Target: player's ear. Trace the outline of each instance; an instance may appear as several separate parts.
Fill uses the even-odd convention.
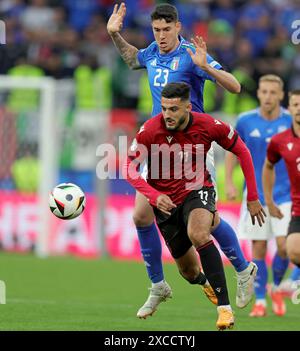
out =
[[[187,106],[187,111],[190,112],[192,111],[192,106],[191,101]]]
[[[179,33],[180,32],[182,27],[181,22],[177,21],[175,25],[177,33]]]

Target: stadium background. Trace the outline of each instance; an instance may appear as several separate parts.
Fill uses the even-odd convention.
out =
[[[85,256],[97,256],[101,250],[98,235],[97,214],[99,207],[96,194],[97,182],[95,175],[95,149],[99,143],[110,142],[118,146],[118,135],[128,135],[131,139],[140,124],[147,119],[151,110],[151,101],[145,70],[130,71],[119,56],[106,31],[106,23],[115,1],[105,0],[1,0],[0,13],[6,27],[6,45],[0,45],[0,74],[27,78],[49,76],[56,79],[56,105],[53,120],[56,130],[56,142],[58,162],[57,183],[65,181],[76,183],[88,194],[88,206],[83,216],[71,222],[56,221],[53,225],[51,248],[52,253],[72,253]],[[267,1],[197,0],[191,1],[169,1],[177,6],[183,26],[182,36],[188,38],[198,33],[205,38],[211,55],[221,62],[224,68],[232,72],[242,84],[242,92],[238,95],[231,94],[209,82],[205,86],[205,107],[206,111],[234,125],[237,115],[256,106],[256,85],[258,76],[268,73],[276,73],[283,78],[286,90],[296,88],[300,78],[299,47],[291,43],[292,22],[300,16],[300,1],[271,0]],[[3,249],[24,251],[33,249],[37,235],[38,207],[36,194],[40,180],[39,173],[39,118],[40,96],[37,90],[16,88],[0,92],[0,198],[0,241]],[[131,219],[133,190],[124,180],[107,180],[108,192],[105,219],[106,239],[101,243],[106,245],[108,255],[140,259],[135,232]],[[127,11],[123,33],[124,37],[139,48],[145,47],[153,40],[149,14],[158,1],[150,0],[132,1],[126,1]],[[238,219],[239,203],[226,203],[224,193],[223,152],[216,148],[215,156],[218,174],[219,208],[223,216],[235,227]],[[235,180],[241,191],[243,182],[240,170],[236,169]],[[99,140],[100,128],[105,123],[105,140]],[[248,257],[250,249],[249,243],[242,243]],[[164,258],[169,259],[168,251],[164,249]],[[271,243],[269,257],[275,249]]]

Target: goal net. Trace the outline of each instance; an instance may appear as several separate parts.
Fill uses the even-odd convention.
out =
[[[50,230],[48,202],[49,189],[54,185],[57,179],[57,161],[55,123],[52,118],[56,115],[55,100],[55,81],[50,78],[32,78],[1,76],[0,81],[0,205],[1,216],[0,223],[0,240],[2,248],[8,250],[22,250],[34,249],[39,256],[46,256],[48,252],[47,239]],[[37,203],[32,199],[37,198]]]

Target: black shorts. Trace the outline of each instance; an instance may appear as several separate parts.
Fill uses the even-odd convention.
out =
[[[195,190],[189,193],[183,202],[171,211],[171,217],[165,214],[156,208],[154,210],[157,224],[173,258],[180,258],[185,254],[192,245],[187,233],[187,224],[189,215],[192,210],[198,208],[206,209],[214,214],[216,212],[215,203],[216,191],[215,193],[214,187],[204,187],[200,190]]]
[[[287,236],[288,235],[292,233],[300,233],[300,216],[293,216],[292,215],[291,220],[289,224]]]

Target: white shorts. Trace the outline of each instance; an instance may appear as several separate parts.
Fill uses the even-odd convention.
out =
[[[275,218],[270,216],[268,210],[266,206],[264,206],[265,211],[267,215],[265,219],[265,223],[260,227],[257,222],[257,220],[255,217],[255,225],[252,225],[251,217],[249,212],[247,209],[247,205],[246,201],[243,201],[241,210],[240,217],[237,229],[239,239],[258,240],[268,240],[274,238],[274,237],[285,236],[287,235],[289,223],[291,218],[291,202],[287,202],[282,204],[278,206],[284,216],[282,219]]]

